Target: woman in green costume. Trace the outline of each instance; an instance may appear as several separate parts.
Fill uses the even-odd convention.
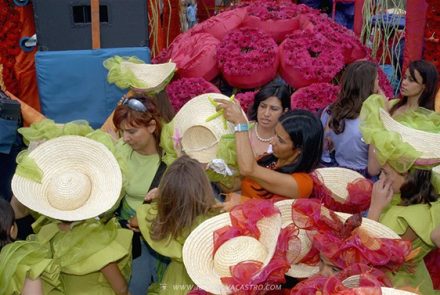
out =
[[[411,61],[408,67],[403,78],[400,91],[402,98],[385,101],[383,97],[380,101],[376,98],[367,100],[364,104],[361,114],[361,118],[365,118],[374,117],[374,113],[367,117],[368,112],[379,107],[383,108],[389,112],[395,120],[410,127],[431,132],[435,130],[439,131],[440,126],[439,117],[431,114],[434,110],[435,104],[435,96],[437,92],[439,77],[436,67],[432,63],[422,60]],[[381,166],[376,157],[374,144],[370,144],[368,157],[368,171],[370,175],[378,175],[380,171]],[[432,121],[432,124],[425,125],[425,117],[429,117],[428,121]],[[367,122],[364,127],[370,125],[371,122]],[[365,142],[370,143],[369,138]]]
[[[164,175],[157,190],[150,193],[146,200],[154,200],[149,204],[143,205],[137,209],[137,216],[139,227],[144,238],[151,247],[160,254],[170,258],[171,260],[160,283],[152,285],[149,290],[148,294],[186,294],[193,288],[194,284],[188,275],[182,260],[182,250],[184,242],[193,229],[203,221],[213,215],[213,208],[216,203],[210,183],[199,162],[186,156],[182,156],[173,162]]]
[[[9,203],[0,198],[0,238],[0,294],[16,295],[20,294],[27,295],[41,295],[46,294],[52,289],[60,288],[59,273],[59,268],[55,267],[53,261],[50,256],[50,251],[38,243],[31,241],[14,241],[17,236],[17,227],[14,221],[14,212]]]
[[[432,240],[431,235],[436,227],[440,225],[440,202],[438,198],[439,188],[438,184],[439,180],[437,173],[432,172],[432,165],[438,165],[438,159],[428,159],[420,160],[421,156],[433,152],[437,154],[438,145],[429,144],[427,135],[424,143],[419,146],[417,150],[409,143],[411,129],[406,129],[405,142],[399,129],[392,131],[385,129],[378,111],[372,102],[376,101],[376,107],[383,100],[379,97],[369,97],[364,108],[371,110],[364,116],[365,120],[362,127],[363,135],[367,142],[374,144],[377,158],[382,167],[379,181],[376,182],[373,188],[371,203],[368,214],[368,218],[378,221],[391,228],[404,239],[411,241],[414,249],[418,248],[419,252],[415,258],[414,268],[408,270],[395,273],[392,279],[394,287],[402,287],[409,286],[418,289],[421,294],[437,294],[433,289],[432,281],[423,259],[436,246]],[[398,116],[403,120],[399,122],[409,127],[414,126],[419,130],[439,132],[440,115],[426,109],[420,108],[415,110],[407,110]],[[426,150],[421,150],[422,146]],[[414,128],[413,133],[417,132]]]
[[[46,141],[27,154],[22,155],[12,182],[13,192],[19,202],[33,211],[42,215],[33,225],[36,234],[27,238],[48,250],[48,255],[59,269],[62,290],[50,290],[44,294],[129,294],[127,280],[130,275],[132,231],[121,229],[115,218],[103,224],[97,217],[112,208],[118,200],[122,185],[122,176],[119,164],[111,151],[111,145],[107,146],[100,142],[90,139],[98,136],[99,130],[85,136],[71,135],[63,135]],[[107,143],[112,144],[109,135],[101,135],[108,139]]]

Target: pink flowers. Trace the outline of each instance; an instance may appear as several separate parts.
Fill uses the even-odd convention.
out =
[[[326,83],[315,83],[311,85],[300,89],[293,93],[291,97],[291,105],[292,109],[305,109],[315,113],[324,108],[328,105],[334,102],[337,98],[339,91],[339,87],[332,84]]]
[[[166,91],[173,106],[176,112],[188,101],[192,98],[205,93],[221,93],[214,85],[202,78],[182,78],[172,82],[166,87]]]
[[[278,66],[278,48],[274,40],[268,35],[258,30],[246,28],[242,28],[233,31],[226,35],[220,44],[217,49],[217,57],[218,65],[226,81],[232,86],[242,88],[254,88],[262,85],[273,79],[276,74]]]
[[[253,105],[255,96],[255,95],[258,91],[250,91],[246,92],[238,93],[235,95],[235,98],[239,101],[242,108],[246,113],[251,106]]]
[[[297,31],[287,37],[280,46],[281,75],[287,82],[296,88],[303,87],[318,82],[330,82],[335,76],[344,66],[344,59],[341,48],[335,45],[320,33],[309,31]]]

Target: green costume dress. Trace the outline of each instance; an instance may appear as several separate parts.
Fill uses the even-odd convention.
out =
[[[420,248],[420,251],[414,259],[415,268],[412,271],[404,268],[393,275],[392,280],[394,287],[400,288],[409,286],[418,289],[421,294],[440,294],[440,291],[434,291],[431,279],[424,262],[423,259],[435,246],[431,240],[430,235],[433,229],[440,224],[440,201],[436,201],[430,205],[426,204],[421,204],[406,206],[393,205],[381,215],[380,222],[394,230],[398,235],[403,235],[409,227],[414,231],[417,237],[412,243],[414,249]]]
[[[38,228],[35,228],[36,234],[29,237],[32,240],[48,246],[52,249],[52,257],[55,264],[59,265],[61,271],[60,276],[64,288],[64,292],[52,292],[47,294],[71,294],[110,295],[115,294],[109,283],[100,270],[108,264],[113,262],[117,263],[120,270],[127,282],[130,276],[132,231],[121,228],[115,218],[104,224],[95,218],[83,221],[75,222],[71,223],[69,231],[64,231],[59,228],[60,221],[53,221]]]
[[[12,295],[21,294],[26,278],[34,280],[40,278],[43,284],[44,294],[52,294],[53,291],[62,292],[62,287],[60,279],[60,268],[51,258],[51,252],[49,248],[41,245],[40,243],[32,241],[16,241],[3,247],[0,253],[0,295]]]
[[[186,294],[194,288],[194,284],[187,273],[182,258],[182,251],[184,243],[186,239],[194,228],[211,216],[199,216],[190,230],[185,230],[182,235],[175,239],[170,238],[158,241],[152,239],[150,233],[152,222],[157,215],[157,203],[146,204],[138,208],[137,215],[139,227],[144,238],[150,246],[152,248],[160,254],[164,256],[169,257],[171,261],[166,270],[160,283],[152,284],[147,294],[162,294],[160,295]]]

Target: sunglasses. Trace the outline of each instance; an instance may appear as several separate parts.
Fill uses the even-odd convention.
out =
[[[148,110],[146,106],[142,102],[137,99],[133,98],[124,98],[122,101],[122,105],[126,106],[135,111],[142,112],[147,112]]]

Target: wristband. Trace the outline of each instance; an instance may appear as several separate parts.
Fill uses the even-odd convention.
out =
[[[240,123],[242,124],[238,124],[234,126],[234,131],[237,132],[247,132],[249,129],[249,127],[247,123]]]

